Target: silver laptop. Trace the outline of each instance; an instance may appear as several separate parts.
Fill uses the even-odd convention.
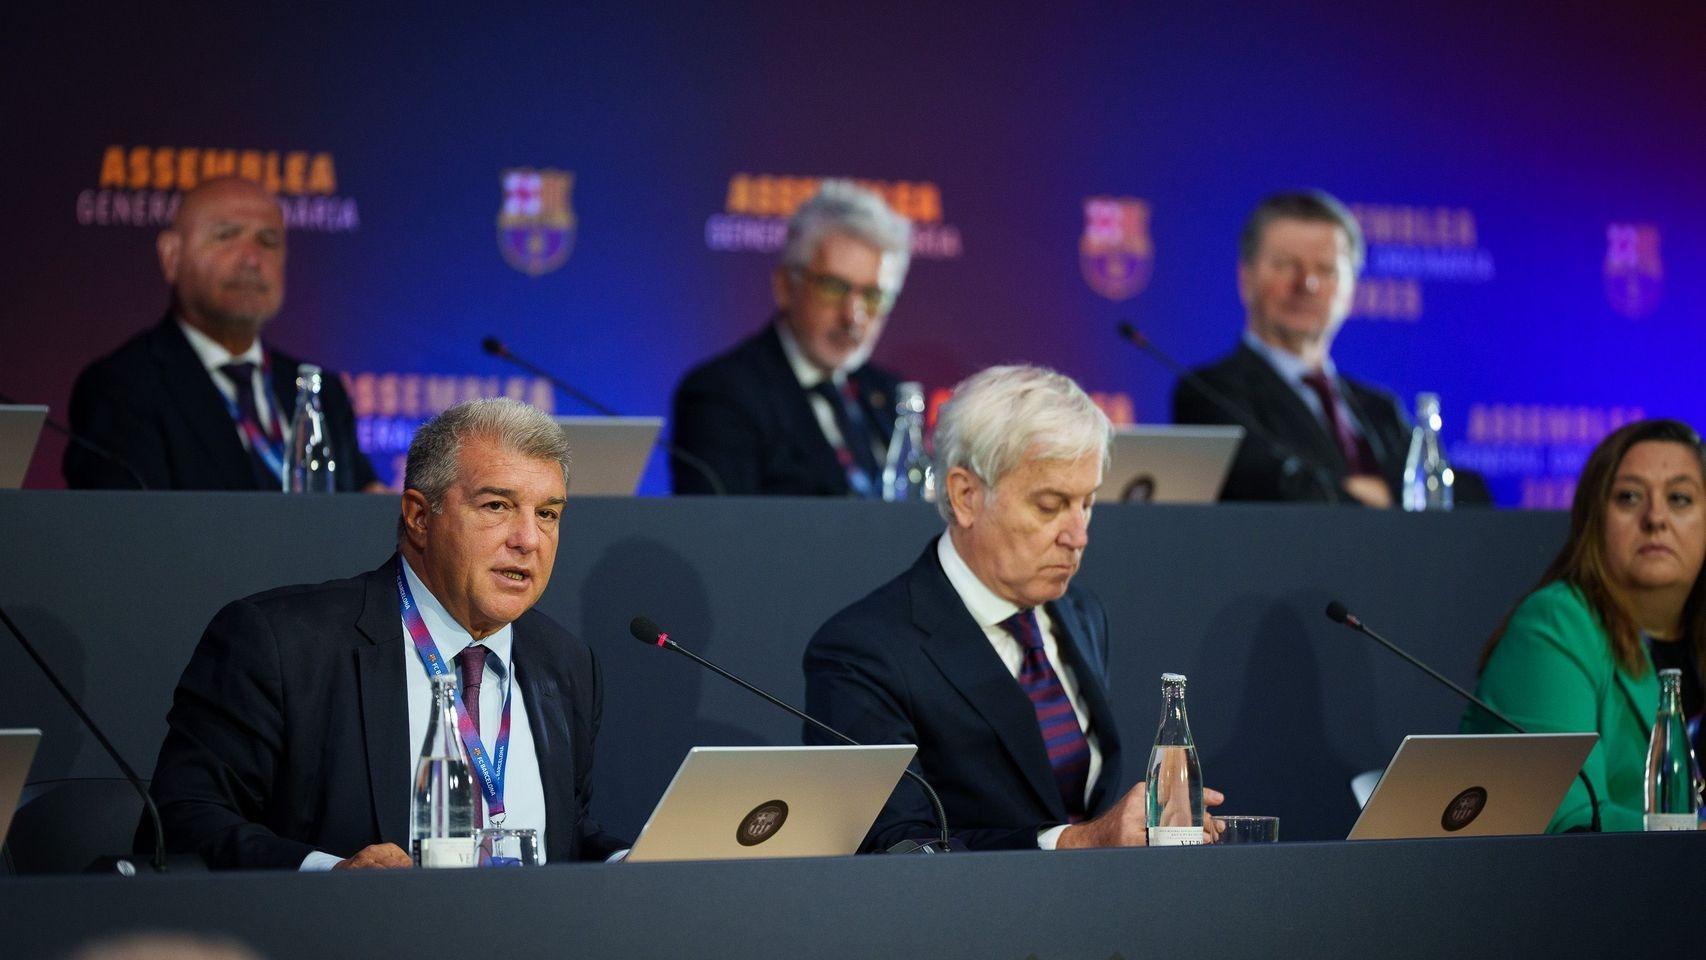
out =
[[[569,496],[631,496],[635,493],[663,423],[662,417],[557,416],[553,418],[563,430],[569,442],[571,457]]]
[[[0,733],[0,843],[5,840],[41,736],[40,729],[2,729]]]
[[[0,405],[0,489],[16,489],[21,487],[36,445],[48,408],[40,405]]]
[[[1215,503],[1245,430],[1238,426],[1127,425],[1115,428],[1110,464],[1096,498],[1101,502]]]
[[[642,830],[627,858],[630,862],[852,855],[856,852],[916,751],[914,745],[874,745],[870,746],[790,746],[698,747],[692,748]]]
[[[1545,733],[1539,734],[1422,735],[1406,737],[1370,797],[1347,839],[1396,839],[1434,837],[1542,834],[1599,736],[1593,733]]]

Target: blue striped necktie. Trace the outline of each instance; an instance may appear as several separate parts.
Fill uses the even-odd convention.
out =
[[[1085,798],[1090,762],[1089,745],[1061,681],[1047,658],[1039,625],[1033,609],[1025,609],[1000,623],[1022,646],[1023,658],[1017,680],[1032,702],[1055,780],[1071,822],[1079,822],[1085,818]]]

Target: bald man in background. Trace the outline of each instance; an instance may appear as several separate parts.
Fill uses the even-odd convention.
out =
[[[68,446],[63,465],[68,487],[134,489],[140,480],[149,489],[282,491],[299,360],[262,343],[261,330],[283,306],[287,231],[277,199],[253,181],[232,177],[207,181],[183,196],[172,224],[157,237],[156,248],[164,278],[171,288],[171,302],[162,320],[85,369],[77,379],[69,406],[72,430],[112,455],[106,458],[75,444]],[[335,374],[323,377],[322,396],[339,491],[376,491],[384,489],[357,443],[352,404]]]

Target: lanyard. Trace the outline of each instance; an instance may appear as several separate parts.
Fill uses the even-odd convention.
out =
[[[488,755],[458,690],[455,697],[458,730],[469,760],[476,772],[491,820],[496,824],[502,824],[504,812],[503,797],[511,728],[511,711],[512,673],[505,669],[505,692],[495,749]],[[430,676],[449,676],[449,671],[412,597],[401,562],[399,562],[397,581],[402,618],[422,663]]]
[[[273,407],[272,428],[270,433],[263,431],[260,425],[249,418],[244,417],[236,401],[221,394],[226,403],[229,414],[254,451],[268,468],[282,480],[285,476],[284,457],[284,440],[281,423],[282,413],[274,397],[271,402]],[[263,385],[271,398],[270,379],[270,357],[263,352],[260,367]],[[253,390],[253,384],[232,384],[238,390]]]

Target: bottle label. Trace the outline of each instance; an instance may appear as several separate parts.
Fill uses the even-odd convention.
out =
[[[1202,826],[1149,826],[1148,831],[1148,845],[1153,847],[1202,845],[1204,841],[1204,832]]]
[[[477,858],[478,840],[473,837],[440,837],[438,838],[424,838],[420,841],[421,851],[421,867],[426,868],[460,868],[477,866]]]
[[[1647,813],[1644,818],[1644,829],[1649,832],[1666,831],[1694,831],[1698,829],[1699,818],[1693,813]]]

